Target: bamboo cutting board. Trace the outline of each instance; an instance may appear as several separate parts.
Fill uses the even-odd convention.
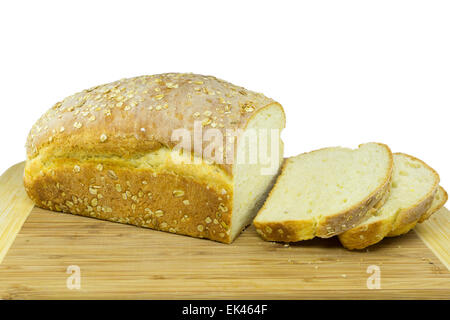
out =
[[[0,299],[89,299],[94,298],[119,299],[309,299],[392,299],[431,298],[450,299],[449,244],[449,211],[444,208],[429,220],[405,236],[385,239],[381,243],[361,252],[351,252],[342,248],[336,239],[317,239],[287,246],[278,243],[264,242],[257,235],[253,227],[248,228],[233,244],[229,245],[61,213],[57,213],[35,208],[26,196],[21,183],[23,164],[18,164],[6,172],[0,179],[0,262]],[[79,289],[73,287],[73,276],[79,278]]]

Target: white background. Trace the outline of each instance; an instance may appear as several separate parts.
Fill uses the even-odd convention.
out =
[[[355,147],[361,142],[377,141],[389,144],[392,150],[406,152],[425,160],[440,173],[443,186],[450,190],[450,152],[448,147],[450,94],[450,1],[442,1],[173,1],[42,1],[2,1],[0,5],[0,83],[1,97],[0,136],[1,141],[0,172],[25,158],[24,145],[28,131],[37,118],[55,103],[70,94],[95,85],[137,75],[167,72],[190,72],[214,75],[252,90],[260,91],[282,103],[287,113],[287,127],[283,134],[288,156],[318,148],[337,145]]]

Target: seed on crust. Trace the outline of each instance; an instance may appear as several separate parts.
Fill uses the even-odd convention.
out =
[[[184,191],[180,190],[174,190],[173,192],[173,196],[176,197],[182,197],[184,195]]]
[[[110,170],[109,169],[107,173],[108,177],[109,177],[114,180],[117,180],[118,178],[118,177],[114,171]]]

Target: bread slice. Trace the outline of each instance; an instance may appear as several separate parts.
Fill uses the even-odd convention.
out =
[[[404,234],[408,232],[415,227],[418,222],[422,222],[426,220],[433,214],[443,207],[448,198],[446,191],[440,186],[439,186],[433,198],[431,205],[428,210],[425,211],[425,213],[414,221],[407,224],[399,227],[391,231],[387,236],[390,237],[398,236]]]
[[[389,197],[385,204],[379,209],[368,219],[354,228],[339,235],[339,239],[344,246],[349,249],[363,249],[380,241],[387,236],[393,236],[401,234],[410,230],[421,217],[428,211],[432,204],[433,199],[438,189],[439,177],[435,171],[421,160],[405,154],[397,153],[394,156],[394,170],[392,180],[392,185]]]
[[[445,189],[441,186],[439,186],[438,190],[436,193],[430,208],[421,216],[418,222],[422,223],[428,219],[429,217],[442,208],[447,201],[448,199],[448,195]]]
[[[380,201],[389,189],[391,176],[393,168],[393,158],[390,150],[386,145],[377,143],[367,143],[354,150],[340,147],[326,148],[303,154],[285,160],[282,171],[262,208],[259,212],[254,221],[255,228],[264,240],[290,242],[310,239],[316,236],[326,238],[333,236],[347,230],[361,221],[369,210]]]

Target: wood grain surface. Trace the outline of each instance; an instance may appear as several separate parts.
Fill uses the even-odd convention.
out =
[[[441,261],[448,253],[448,223],[450,212],[445,208],[416,230],[421,236],[414,231],[400,237],[386,239],[367,250],[356,252],[343,249],[337,239],[316,239],[286,246],[282,244],[262,241],[257,235],[253,227],[248,228],[232,245],[225,244],[67,214],[51,212],[34,207],[0,266],[0,299],[88,299],[92,298],[109,299],[309,299],[450,299],[450,272]],[[68,289],[67,284],[69,266],[80,267],[81,289]],[[368,289],[367,282],[372,273],[366,273],[369,266],[379,267],[381,289]],[[434,224],[440,224],[439,236],[434,236]],[[16,210],[26,210],[25,206],[16,204]],[[29,213],[16,213],[21,218]]]
[[[17,234],[20,230],[27,217],[34,205],[34,204],[28,197],[23,186],[23,180],[24,162],[15,165],[7,170],[0,178],[0,264],[14,241]]]
[[[450,213],[446,208],[442,208],[442,209],[434,214],[425,222],[417,225],[414,230],[424,242],[442,262],[446,266],[449,271],[450,269]]]
[[[235,298],[240,299],[271,298],[343,298],[450,298],[450,275],[448,270],[414,232],[398,238],[385,239],[382,243],[362,252],[351,252],[342,248],[336,239],[306,241],[295,245],[286,246],[282,244],[261,241],[253,228],[249,228],[231,245],[219,243],[66,214],[56,213],[34,208],[0,268],[0,297],[4,299],[57,298],[145,298],[160,299],[185,298],[189,299],[206,298]],[[81,273],[81,290],[69,290],[66,285],[67,268],[72,265],[79,266]],[[379,266],[381,273],[381,290],[367,288],[367,268],[372,265]]]

